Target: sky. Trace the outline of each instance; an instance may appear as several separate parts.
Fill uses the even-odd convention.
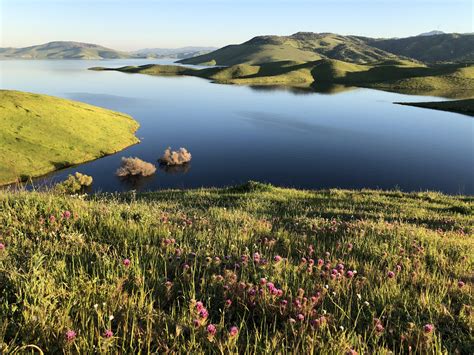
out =
[[[287,35],[300,31],[363,35],[373,37],[405,37],[433,30],[464,33],[474,31],[474,0],[260,0],[0,0],[0,47],[21,47],[61,40],[95,43],[119,50],[133,50],[152,47],[171,48],[186,46],[220,46],[243,42],[255,36],[268,34]]]

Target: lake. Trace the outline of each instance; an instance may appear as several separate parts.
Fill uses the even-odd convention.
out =
[[[119,60],[97,61],[63,60],[37,61],[13,60],[0,62],[0,87],[68,98],[126,113],[134,117],[142,126],[137,133],[142,142],[114,155],[57,172],[34,181],[37,187],[52,181],[60,181],[76,170],[94,177],[93,191],[153,190],[167,188],[217,187],[238,184],[251,180],[271,183],[280,186],[317,189],[326,188],[377,188],[410,191],[434,190],[452,194],[474,194],[474,118],[457,114],[392,104],[397,101],[435,101],[441,98],[403,95],[368,89],[354,89],[332,94],[307,91],[214,84],[204,79],[188,77],[158,77],[109,71],[104,72],[88,71],[91,66],[115,67],[153,63],[170,63],[170,60]],[[168,146],[174,148],[185,147],[194,155],[190,165],[176,169],[158,169],[154,176],[132,180],[123,180],[114,175],[122,157],[135,156],[154,163]]]

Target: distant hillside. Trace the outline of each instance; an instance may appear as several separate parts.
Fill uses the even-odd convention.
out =
[[[239,45],[230,45],[205,55],[179,61],[185,64],[201,64],[232,65],[245,63],[250,64],[257,64],[280,61],[290,61],[307,62],[322,59],[335,59],[359,64],[376,62],[389,59],[400,59],[395,55],[370,46],[364,39],[353,36],[345,36],[329,33],[307,33],[302,32],[289,36],[259,36]]]
[[[418,36],[429,36],[445,34],[443,31],[434,30],[432,31],[431,31],[419,34]]]
[[[57,42],[50,42],[45,44],[32,46],[23,48],[0,48],[0,59],[110,59],[129,58],[133,57],[131,54],[114,50],[94,44],[75,42],[55,41]]]
[[[355,36],[345,36],[329,33],[305,33],[301,32],[288,36],[259,36],[239,45],[230,45],[210,53],[189,59],[180,60],[180,63],[189,64],[233,65],[238,64],[259,64],[280,61],[290,61],[307,62],[322,59],[333,59],[358,64],[372,64],[383,61],[392,60],[405,60],[422,61],[427,63],[442,62],[465,62],[474,60],[474,34],[439,34],[425,35],[399,39],[378,39]]]
[[[140,57],[157,58],[171,58],[182,59],[191,58],[196,56],[205,54],[213,51],[217,49],[216,47],[183,47],[179,48],[150,48],[140,49],[131,53]]]
[[[474,61],[474,34],[435,34],[431,35],[424,35],[399,39],[367,39],[367,43],[372,46],[397,55],[408,57],[421,61],[429,63],[438,62],[463,62]]]

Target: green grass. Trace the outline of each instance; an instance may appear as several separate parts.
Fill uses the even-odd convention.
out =
[[[399,104],[412,106],[432,109],[459,113],[471,116],[474,116],[474,99],[467,99],[463,100],[445,101],[439,102],[403,103],[397,103]]]
[[[405,60],[390,60],[368,65],[351,63],[338,60],[323,59],[309,62],[289,61],[270,62],[257,65],[247,64],[240,64],[227,67],[218,67],[202,69],[196,69],[170,65],[165,66],[157,65],[148,65],[117,68],[90,68],[94,70],[115,70],[130,73],[137,73],[153,75],[177,75],[196,76],[209,79],[219,83],[251,85],[277,85],[313,88],[332,84],[373,88],[410,94],[431,95],[454,98],[460,98],[471,97],[474,86],[474,65],[462,64],[441,64],[429,66]]]
[[[98,158],[121,150],[138,142],[134,134],[138,127],[138,123],[129,116],[101,108],[73,101],[42,95],[14,91],[0,90],[0,184],[5,184],[30,177],[39,176],[58,169]]]
[[[473,329],[474,325],[472,272],[474,265],[474,198],[464,196],[449,196],[432,192],[415,193],[335,190],[309,191],[283,189],[257,183],[249,183],[235,188],[173,191],[71,197],[45,192],[0,192],[0,241],[5,247],[0,253],[0,353],[21,353],[40,349],[46,353],[301,353],[342,354],[350,349],[369,354],[408,353],[449,353],[472,354],[474,349]],[[261,282],[263,277],[283,293],[273,296]],[[202,301],[209,314],[197,315],[196,301]],[[338,263],[345,268],[334,279],[329,276]],[[206,326],[213,323],[218,330],[214,336],[208,336]],[[76,332],[76,339],[67,341],[65,335],[68,330]],[[233,325],[239,329],[238,336],[231,337],[228,331]],[[423,329],[426,324],[432,324],[435,330],[426,334]],[[106,329],[113,331],[113,337],[105,338]],[[348,270],[357,272],[353,278],[346,276]],[[328,266],[317,266],[319,258]],[[125,259],[130,259],[130,266],[122,264]]]

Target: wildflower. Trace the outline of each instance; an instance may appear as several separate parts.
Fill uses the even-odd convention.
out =
[[[199,311],[199,316],[204,319],[206,319],[208,316],[209,315],[207,310],[204,308]]]
[[[230,337],[234,337],[237,336],[239,331],[237,327],[236,326],[232,326],[230,329],[229,334]]]
[[[429,333],[433,332],[434,328],[434,325],[432,324],[426,324],[425,326],[424,324],[423,331],[428,334]]]
[[[232,305],[232,301],[229,299],[228,298],[225,302],[225,304],[228,308],[229,307]]]
[[[109,338],[113,337],[113,333],[112,330],[109,329],[104,332],[104,336],[105,338]]]
[[[402,266],[398,264],[396,266],[397,272],[400,272],[402,270]]]
[[[98,308],[98,304],[94,304],[93,307],[96,311]]]
[[[211,336],[214,336],[216,334],[217,330],[216,326],[212,324],[209,324],[206,329],[207,329],[207,333]]]
[[[351,243],[347,243],[347,248],[350,252],[353,248],[353,244]]]
[[[346,275],[348,278],[352,278],[354,275],[354,273],[353,272],[349,270],[350,271],[347,271]]]
[[[285,306],[289,303],[288,302],[287,300],[281,300],[280,304],[284,307]]]
[[[255,263],[259,263],[260,261],[260,254],[257,252],[253,254],[253,259]]]
[[[338,327],[341,329],[339,330],[344,331],[345,327],[344,329],[344,326],[343,327],[342,325]]]
[[[0,243],[0,251],[5,249],[5,245],[2,243]]]
[[[384,330],[384,328],[382,324],[381,323],[377,323],[375,327],[375,331],[378,333],[382,333]]]
[[[358,355],[358,352],[356,350],[352,349],[348,349],[345,354],[348,355]]]
[[[123,260],[123,264],[125,267],[129,267],[131,263],[130,259],[127,258]]]
[[[67,341],[69,342],[73,341],[76,337],[77,334],[76,333],[74,330],[67,330],[66,334],[65,335]]]
[[[289,318],[289,323],[292,324],[296,323],[296,320],[293,318]]]
[[[196,328],[200,326],[201,324],[201,323],[198,319],[196,319],[194,320],[193,321],[194,328],[195,326]]]
[[[274,257],[274,261],[277,263],[281,261],[282,259],[283,258],[279,255],[277,255]]]
[[[304,319],[304,315],[300,313],[300,314],[297,315],[297,317],[298,321],[302,322]]]
[[[166,281],[168,282],[165,282],[165,286],[168,290],[169,289],[173,286],[173,283],[170,281]]]
[[[465,286],[465,283],[464,282],[460,280],[459,282],[458,280],[458,287],[461,288]],[[0,244],[0,249],[2,249],[1,246]]]
[[[49,218],[49,222],[51,223],[55,223],[56,219],[57,218],[53,215],[52,214]]]
[[[195,306],[198,311],[202,310],[204,307],[203,303],[201,301],[197,301],[199,302],[196,302]]]
[[[393,271],[389,271],[387,274],[387,277],[390,278],[394,278],[395,274]]]
[[[114,318],[114,316],[113,315],[109,315],[109,319],[111,322]]]
[[[370,307],[370,303],[367,301],[365,301],[364,304],[365,305],[368,307],[369,305]]]
[[[358,293],[357,296],[357,297],[360,301],[362,298],[361,294]]]
[[[339,271],[344,270],[344,265],[342,263],[338,263],[340,264],[337,264],[336,269]]]
[[[265,285],[267,282],[266,278],[261,278],[260,280],[260,284],[263,285]]]
[[[71,216],[71,212],[66,210],[66,211],[63,212],[62,217],[65,219],[69,219]]]
[[[318,262],[317,263],[320,268],[324,263],[324,260],[322,259],[318,259]]]

